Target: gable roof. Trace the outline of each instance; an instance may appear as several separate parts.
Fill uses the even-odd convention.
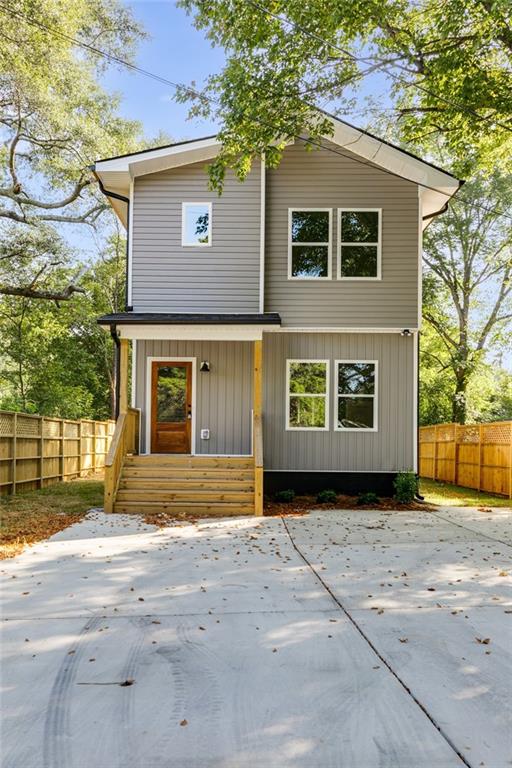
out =
[[[346,153],[365,164],[370,164],[386,172],[417,184],[421,201],[424,226],[436,215],[446,210],[447,204],[463,183],[452,174],[413,154],[341,119],[323,112],[332,121],[333,135],[325,138],[339,147],[339,151]],[[220,150],[221,143],[215,135],[201,138],[96,161],[92,169],[104,193],[109,196],[113,207],[123,224],[127,226],[129,193],[132,181],[137,177],[194,163],[211,161]]]

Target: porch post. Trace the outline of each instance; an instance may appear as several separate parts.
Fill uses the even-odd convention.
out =
[[[119,374],[120,380],[119,413],[126,413],[128,409],[128,366],[129,344],[129,340],[121,338],[120,343],[120,367]]]
[[[262,340],[254,340],[254,348],[253,415],[254,420],[253,425],[253,448],[254,462],[255,484],[255,514],[260,516],[263,515],[263,468],[262,425]]]

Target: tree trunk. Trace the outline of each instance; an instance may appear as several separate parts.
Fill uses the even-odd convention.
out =
[[[456,375],[456,382],[454,394],[452,400],[452,421],[461,424],[466,424],[466,413],[467,409],[466,394],[468,378],[465,372],[458,372]]]

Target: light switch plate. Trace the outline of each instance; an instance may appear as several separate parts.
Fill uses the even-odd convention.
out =
[[[201,439],[204,440],[209,440],[210,438],[210,430],[207,428],[203,428],[205,429],[201,429],[200,434]]]

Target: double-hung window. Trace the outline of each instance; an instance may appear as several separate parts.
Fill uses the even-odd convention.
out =
[[[299,280],[325,280],[331,278],[331,247],[332,209],[289,209],[288,246],[288,278]]]
[[[314,430],[327,431],[329,427],[329,360],[287,360],[287,407],[286,430]]]
[[[338,278],[356,280],[377,280],[381,278],[381,209],[338,209]]]
[[[336,360],[335,365],[335,374],[336,398],[335,431],[377,431],[377,361]]]
[[[182,246],[205,247],[212,246],[212,206],[211,202],[182,202]]]

